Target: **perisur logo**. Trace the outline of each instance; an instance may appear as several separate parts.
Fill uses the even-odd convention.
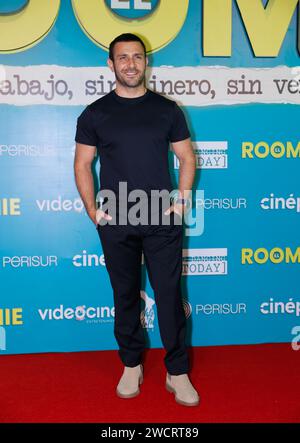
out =
[[[123,18],[128,19],[141,19],[147,16],[153,12],[161,0],[105,0],[106,5],[115,13]]]

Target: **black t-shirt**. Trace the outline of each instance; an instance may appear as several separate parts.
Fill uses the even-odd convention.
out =
[[[137,189],[142,189],[150,195],[150,191],[166,189],[170,192],[172,187],[168,163],[169,142],[176,142],[191,137],[183,112],[175,102],[148,89],[143,96],[132,98],[120,97],[114,90],[87,106],[78,118],[75,141],[82,144],[96,146],[100,157],[100,189],[112,189],[118,196],[119,182],[126,181],[128,192]]]

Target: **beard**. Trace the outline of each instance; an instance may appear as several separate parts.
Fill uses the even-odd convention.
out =
[[[144,83],[145,79],[145,71],[141,73],[136,75],[135,77],[129,78],[124,75],[124,77],[119,71],[118,73],[115,69],[115,76],[118,81],[122,86],[131,88],[135,88],[139,86]]]

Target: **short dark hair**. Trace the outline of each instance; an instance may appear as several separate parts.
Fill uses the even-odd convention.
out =
[[[146,58],[146,48],[144,43],[141,38],[134,34],[130,33],[123,33],[115,38],[110,44],[109,47],[109,57],[113,62],[114,58],[114,56],[113,52],[115,44],[119,42],[124,42],[135,41],[140,42],[143,47],[145,56]]]

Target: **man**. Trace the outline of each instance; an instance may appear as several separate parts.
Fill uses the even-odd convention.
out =
[[[177,221],[183,217],[186,199],[192,187],[195,171],[195,158],[190,139],[190,133],[182,111],[175,102],[145,88],[145,73],[148,62],[144,42],[135,34],[121,34],[110,43],[108,65],[115,75],[117,88],[86,107],[77,120],[76,149],[74,167],[76,184],[89,216],[96,226],[102,244],[106,265],[113,291],[115,310],[114,333],[119,346],[119,355],[124,365],[124,370],[116,390],[118,397],[131,398],[139,394],[139,386],[143,380],[142,354],[144,347],[144,332],[140,320],[141,258],[143,252],[151,286],[154,291],[161,337],[166,353],[164,361],[167,369],[166,388],[175,394],[175,400],[182,405],[193,406],[199,404],[199,396],[188,378],[189,360],[185,343],[186,320],[181,297],[180,281],[182,270],[182,248],[183,226]],[[95,199],[91,165],[97,148],[100,158],[100,188],[114,193],[117,203],[121,200],[119,184],[126,183],[128,191],[141,190],[148,196],[155,190],[168,190],[168,196],[172,189],[168,161],[169,141],[180,163],[179,198],[173,203],[169,200],[168,209],[160,216],[158,225],[149,224],[145,226],[123,222],[121,210],[113,216],[101,207],[97,209]],[[164,224],[163,219],[169,215],[171,224]],[[142,209],[150,208],[148,200]]]

